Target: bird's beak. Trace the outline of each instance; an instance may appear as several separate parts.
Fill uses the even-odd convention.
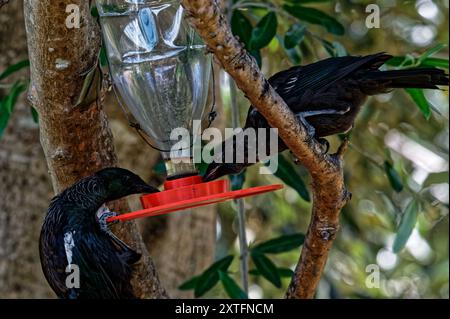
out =
[[[150,185],[146,184],[143,184],[138,187],[138,192],[141,193],[155,193],[160,191],[156,188]]]

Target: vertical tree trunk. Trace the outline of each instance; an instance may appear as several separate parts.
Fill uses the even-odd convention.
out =
[[[44,278],[40,266],[37,241],[43,216],[48,206],[49,201],[53,194],[42,149],[39,143],[38,125],[33,123],[29,107],[25,102],[25,97],[23,96],[18,102],[8,124],[8,128],[0,140],[0,298],[42,298],[51,297],[52,293]],[[0,72],[10,65],[27,58],[26,36],[23,18],[22,1],[14,1],[0,9]],[[28,77],[25,70],[13,77],[13,81],[18,77]]]
[[[39,113],[40,137],[55,192],[59,192],[84,177],[102,168],[118,165],[106,116],[98,100],[85,108],[74,106],[82,88],[85,75],[96,63],[100,41],[98,26],[90,15],[89,2],[80,0],[25,0],[25,17],[31,68],[30,100]],[[132,282],[136,295],[142,298],[156,298],[166,296],[160,284],[153,263],[149,257],[135,223],[129,222],[115,227],[119,236],[144,255]],[[67,5],[77,5],[80,11],[80,28],[68,28],[66,21],[69,14],[66,10]],[[118,209],[128,209],[123,201],[114,206]]]

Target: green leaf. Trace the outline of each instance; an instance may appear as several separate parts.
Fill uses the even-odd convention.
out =
[[[252,259],[257,269],[261,275],[278,288],[281,288],[281,279],[276,267],[274,263],[268,258],[264,255],[253,251],[251,254]]]
[[[287,278],[292,278],[293,274],[294,276],[294,271],[288,268],[278,268],[277,270],[280,276],[280,277]]]
[[[0,81],[4,79],[14,73],[24,68],[29,66],[30,64],[29,60],[25,60],[21,61],[8,67],[4,72],[0,73]]]
[[[16,81],[10,90],[7,96],[6,96],[1,100],[0,111],[0,137],[2,136],[6,128],[9,121],[10,116],[13,111],[18,98],[20,94],[26,90],[28,86],[28,83],[24,83],[20,81]]]
[[[420,66],[435,67],[449,69],[449,61],[448,59],[436,58],[427,58],[425,59],[424,59],[420,65]]]
[[[249,46],[252,34],[252,30],[253,28],[251,23],[247,18],[242,12],[238,10],[234,10],[231,19],[231,24],[232,32],[234,35],[239,37],[240,41],[242,41],[245,45],[248,50]]]
[[[449,172],[447,171],[443,172],[433,173],[430,173],[426,179],[423,184],[423,187],[428,187],[434,184],[448,183],[449,181]]]
[[[231,188],[233,191],[242,189],[244,183],[246,178],[246,170],[244,170],[244,171],[238,174],[234,174],[229,176],[229,177],[231,184]]]
[[[100,49],[99,58],[101,68],[102,67],[106,67],[108,64],[106,48],[103,45]]]
[[[3,134],[8,122],[10,117],[10,113],[8,112],[4,106],[5,105],[4,101],[6,100],[2,99],[0,101],[0,138],[1,138]]]
[[[262,59],[261,54],[259,50],[252,49],[252,50],[249,51],[249,52],[255,59],[259,68],[261,68],[262,63]]]
[[[250,50],[258,50],[264,47],[269,44],[276,34],[277,28],[277,18],[275,12],[269,12],[260,20],[252,31],[249,47]]]
[[[282,38],[278,35],[276,35],[277,38],[282,47],[290,61],[294,64],[300,64],[301,60],[301,57],[298,46],[290,49],[287,49],[284,42],[285,42],[285,38]]]
[[[166,168],[164,160],[159,160],[155,165],[152,170],[156,173],[159,174],[163,175],[166,174]]]
[[[399,226],[397,232],[394,242],[393,247],[393,252],[396,253],[400,252],[403,249],[407,242],[416,224],[419,211],[419,204],[416,199],[412,199],[406,208],[404,212]]]
[[[90,12],[92,17],[96,19],[100,18],[99,17],[99,13],[97,8],[95,4],[92,7],[91,5],[91,9]]]
[[[182,291],[189,290],[195,289],[195,287],[198,281],[199,277],[200,276],[195,276],[190,279],[186,281],[177,288],[180,290],[184,290]]]
[[[298,24],[293,24],[288,30],[285,35],[284,41],[284,45],[286,49],[291,49],[298,45],[303,41],[306,29],[304,25]]]
[[[323,39],[322,38],[321,42],[327,52],[333,57],[338,57],[347,56],[348,54],[344,46],[340,43],[336,41],[330,42]]]
[[[302,21],[305,21],[314,24],[323,26],[327,31],[333,34],[338,35],[342,35],[346,32],[344,26],[333,17],[319,10],[313,8],[296,5],[283,5],[283,9]]]
[[[418,59],[418,63],[420,64],[426,59],[437,53],[443,49],[448,45],[441,43],[429,49],[422,54]]]
[[[24,83],[20,81],[17,81],[13,86],[10,91],[7,97],[5,97],[5,103],[4,108],[11,114],[13,110],[19,96],[22,92],[26,91],[27,87],[28,87],[28,83]]]
[[[411,97],[424,115],[425,119],[429,119],[431,115],[431,107],[425,97],[422,89],[412,88],[405,88],[406,91]]]
[[[395,56],[385,62],[386,65],[395,66],[406,66],[414,64],[414,57],[410,55],[406,56]]]
[[[333,41],[332,44],[334,48],[336,56],[339,57],[347,56],[348,54],[345,48],[341,43],[337,41]]]
[[[32,117],[34,122],[37,123],[39,122],[39,117],[38,113],[35,108],[31,106],[30,109]]]
[[[196,298],[200,297],[215,286],[219,280],[219,271],[227,271],[233,260],[235,257],[230,255],[216,262],[212,265],[199,276],[195,287],[194,294]]]
[[[285,183],[289,186],[296,190],[299,195],[303,199],[308,202],[310,201],[310,196],[308,191],[301,177],[295,166],[282,155],[278,155],[278,168],[274,174],[275,176],[279,178]],[[264,165],[268,166],[268,162]]]
[[[219,272],[219,278],[223,285],[225,290],[230,298],[235,299],[248,299],[248,296],[226,272],[220,271]]]
[[[403,189],[403,184],[401,178],[399,174],[395,169],[390,162],[386,160],[384,163],[384,168],[391,186],[396,192],[401,192]]]
[[[296,248],[300,246],[304,243],[305,238],[304,234],[298,233],[297,234],[287,235],[281,236],[262,243],[255,246],[250,250],[259,253],[269,253],[276,254],[286,252]]]
[[[392,58],[386,62],[387,65],[399,67],[399,66],[406,67],[411,66],[432,67],[436,67],[440,68],[449,69],[449,61],[448,59],[428,57],[421,60],[420,63],[411,55],[405,56],[396,56]]]

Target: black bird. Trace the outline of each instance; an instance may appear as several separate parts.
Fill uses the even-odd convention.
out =
[[[98,299],[135,298],[131,289],[130,280],[134,264],[140,259],[140,255],[116,237],[106,226],[106,219],[111,216],[116,215],[107,209],[104,203],[137,193],[155,193],[157,189],[147,184],[138,176],[127,170],[119,168],[107,168],[81,180],[52,199],[41,230],[39,247],[41,264],[46,279],[58,297],[73,299],[83,298]],[[79,287],[65,284],[70,273],[76,274],[72,268],[68,269],[68,265],[76,265],[79,270]]]
[[[393,57],[383,52],[362,57],[350,56],[329,58],[304,66],[296,66],[273,75],[268,81],[290,108],[298,119],[307,129],[310,136],[315,138],[320,142],[328,144],[322,137],[348,132],[352,127],[356,116],[368,96],[385,93],[396,88],[411,88],[438,89],[437,85],[443,85],[448,86],[449,80],[448,75],[442,70],[435,68],[416,68],[382,71],[378,69],[386,62]],[[204,176],[204,181],[210,181],[225,175],[239,173],[245,168],[255,163],[248,163],[247,156],[247,143],[244,149],[244,163],[225,163],[225,151],[218,155],[222,159],[222,163],[214,162],[209,165]],[[251,105],[250,107],[244,128],[269,128],[270,126],[266,119]],[[282,152],[288,147],[279,138],[278,152]],[[234,149],[236,149],[236,138],[232,136]],[[224,150],[225,142],[221,146]]]

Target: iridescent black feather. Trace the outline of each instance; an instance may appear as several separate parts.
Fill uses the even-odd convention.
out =
[[[134,263],[139,260],[140,254],[131,249],[111,234],[101,228],[97,218],[96,213],[104,203],[113,200],[135,193],[150,193],[158,191],[144,182],[140,177],[126,170],[118,168],[107,168],[89,177],[83,179],[53,198],[44,221],[40,238],[40,258],[44,275],[57,296],[61,298],[84,298],[101,299],[134,298],[130,283]],[[75,265],[79,268],[80,282],[80,288],[67,287],[66,279],[73,271],[65,272],[69,264]]]

